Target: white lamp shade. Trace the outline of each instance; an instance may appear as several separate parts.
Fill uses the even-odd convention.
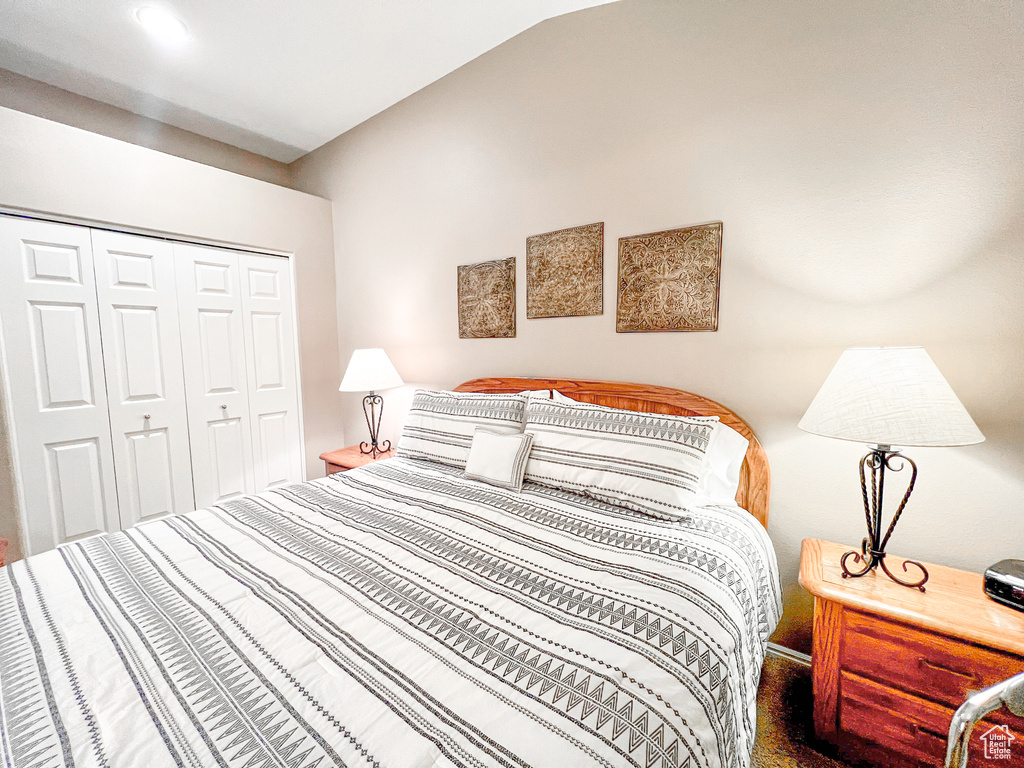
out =
[[[878,348],[852,348],[844,351],[799,423],[801,429],[818,435],[872,444],[896,446],[955,446],[981,443],[984,437],[926,351],[920,347],[882,347]]]
[[[375,348],[373,349],[358,349],[354,351],[349,362],[339,389],[344,392],[372,392],[403,386],[403,381],[383,349]]]

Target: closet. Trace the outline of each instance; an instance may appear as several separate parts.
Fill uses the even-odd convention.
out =
[[[290,265],[287,258],[175,242],[84,227],[0,215],[0,320],[8,431],[12,446],[26,549],[29,555],[87,535],[124,528],[167,514],[182,512],[303,479]]]

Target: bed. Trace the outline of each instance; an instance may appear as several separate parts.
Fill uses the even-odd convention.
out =
[[[399,766],[635,766],[647,768],[747,767],[754,738],[755,698],[766,642],[782,611],[775,556],[766,532],[769,473],[763,450],[748,426],[730,410],[698,396],[665,388],[575,379],[477,379],[455,388],[462,393],[560,392],[576,401],[647,413],[716,416],[749,440],[734,503],[693,506],[667,520],[561,488],[528,481],[517,491],[468,479],[459,468],[405,454],[366,467],[77,542],[0,569],[0,754],[4,766]]]

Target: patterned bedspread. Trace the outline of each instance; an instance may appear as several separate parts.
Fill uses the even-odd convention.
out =
[[[652,520],[600,502],[528,484],[520,494],[484,485],[425,462],[394,458],[368,467],[86,540],[0,569],[0,755],[5,766],[247,766],[558,766],[714,767],[748,765],[754,732],[756,690],[766,641],[781,612],[775,554],[764,531],[749,514],[734,508],[701,508],[679,523]]]

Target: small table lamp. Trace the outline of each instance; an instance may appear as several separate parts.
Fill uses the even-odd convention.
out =
[[[383,399],[376,391],[403,386],[403,381],[383,349],[374,349],[358,349],[353,352],[339,389],[343,392],[369,392],[363,399],[363,408],[370,436],[369,442],[360,442],[360,452],[374,457],[391,449],[390,440],[378,445],[378,437],[381,418],[383,411]]]
[[[844,578],[863,576],[878,566],[895,582],[924,591],[928,571],[917,561],[903,561],[903,572],[909,563],[923,572],[918,580],[904,581],[894,575],[885,564],[885,548],[912,491],[917,477],[917,466],[893,446],[958,446],[981,443],[984,437],[929,356],[922,347],[850,348],[844,351],[799,423],[800,429],[823,436],[874,444],[860,462],[861,485],[868,531],[860,552],[846,552],[841,561]],[[899,471],[908,463],[912,470],[907,489],[883,537],[881,529],[882,505],[886,470]],[[854,571],[846,566],[850,556],[856,565],[864,561],[863,569]],[[867,476],[869,468],[871,479],[869,500]]]

